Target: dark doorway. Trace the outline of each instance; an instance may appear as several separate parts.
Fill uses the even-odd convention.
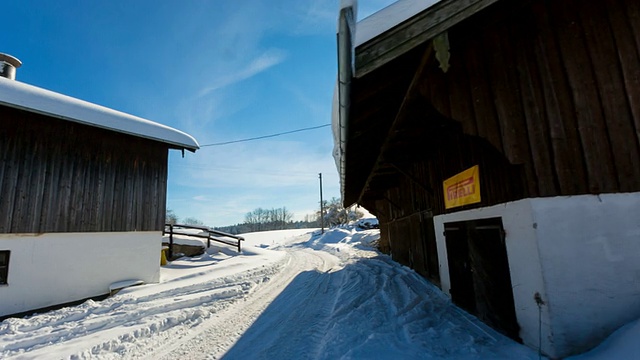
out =
[[[450,292],[453,302],[462,308],[473,314],[476,314],[476,308],[475,295],[473,281],[473,272],[471,268],[466,228],[463,223],[452,223],[450,224],[445,224],[445,231],[447,254],[449,268],[450,284],[451,282]]]
[[[426,276],[429,280],[438,286],[440,286],[439,264],[438,260],[436,239],[435,232],[435,228],[433,220],[433,213],[430,211],[424,211],[420,213],[420,225],[419,230],[421,235],[423,256],[424,259]]]
[[[501,218],[492,218],[444,224],[445,230],[447,254],[451,286],[450,292],[454,303],[477,317],[495,329],[517,341],[522,341],[519,337],[519,327],[517,323],[504,233]]]

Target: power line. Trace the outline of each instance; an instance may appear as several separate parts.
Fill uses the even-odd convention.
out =
[[[298,172],[284,171],[273,171],[273,169],[268,170],[247,168],[248,167],[235,167],[219,166],[215,166],[216,171],[233,172],[239,172],[246,175],[254,174],[259,175],[280,176],[284,176],[306,178],[316,174],[311,171],[307,172],[296,171]],[[171,164],[171,168],[177,167],[178,168],[186,168],[199,170],[203,170],[212,169],[211,165],[197,164],[185,164],[175,163]]]
[[[231,141],[216,143],[200,145],[200,147],[218,146],[231,144],[236,143],[251,141],[274,137],[305,131],[317,129],[329,126],[332,124],[325,124],[318,126],[305,128],[284,132],[273,134],[256,137]]]

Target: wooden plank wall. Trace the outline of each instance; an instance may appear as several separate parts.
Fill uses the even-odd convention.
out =
[[[459,131],[441,131],[423,139],[422,158],[409,164],[396,163],[408,177],[399,172],[393,181],[375,183],[381,188],[371,189],[371,198],[365,193],[363,200],[379,218],[384,244],[396,260],[425,274],[429,261],[418,253],[431,243],[426,237],[432,235],[416,220],[419,214],[429,212],[433,215],[492,205],[528,197],[640,191],[640,3],[634,0],[555,1],[549,0],[535,0],[518,2],[501,2],[449,30],[451,67],[445,75],[433,60],[420,88],[421,95],[443,115],[459,122]],[[480,165],[482,203],[448,210],[444,209],[442,181],[473,165]],[[424,186],[415,186],[416,180]]]
[[[394,159],[393,167],[402,169],[394,177],[372,182],[375,188],[367,189],[361,200],[380,220],[382,250],[388,250],[396,260],[435,280],[437,259],[429,259],[435,252],[432,222],[420,214],[434,215],[493,205],[529,197],[534,197],[640,191],[640,3],[635,0],[561,0],[531,0],[527,1],[502,1],[449,30],[451,68],[444,74],[433,59],[419,89],[422,99],[434,106],[443,117],[457,120],[459,128],[444,127],[430,135],[421,128],[441,119],[425,118],[408,122],[404,130],[388,137],[403,133],[424,134],[410,160]],[[474,165],[480,165],[482,203],[446,210],[444,206],[442,181]],[[357,150],[351,160],[357,162],[367,155]],[[394,138],[394,143],[408,148],[401,138]],[[360,189],[349,188],[352,197],[357,196]],[[391,123],[396,116],[384,120]],[[395,68],[401,72],[408,68]]]
[[[521,2],[502,2],[449,30],[451,67],[447,74],[442,73],[434,61],[420,91],[440,112],[460,122],[466,134],[482,137],[506,156],[510,163],[523,166],[525,178],[525,197],[531,197],[640,191],[640,5],[634,0],[557,1],[538,0]]]
[[[0,223],[0,233],[91,232],[162,230],[165,217],[168,149],[165,144],[5,107],[0,107]]]
[[[379,219],[384,245],[388,251],[396,261],[411,267],[437,284],[439,273],[433,221],[433,216],[445,213],[493,205],[523,198],[525,192],[524,183],[524,170],[521,166],[511,165],[506,158],[485,140],[452,131],[445,133],[439,133],[432,138],[424,139],[424,143],[428,143],[437,151],[424,153],[425,159],[404,165],[403,172],[408,175],[398,174],[395,185],[388,187],[382,200],[368,202],[374,207],[368,207]],[[483,202],[445,210],[443,180],[476,164],[480,166],[480,184]]]

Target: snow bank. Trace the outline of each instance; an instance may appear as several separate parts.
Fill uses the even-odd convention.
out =
[[[147,352],[172,338],[189,333],[197,326],[221,311],[244,298],[258,286],[276,274],[286,263],[286,254],[262,249],[250,249],[239,256],[232,250],[213,249],[199,257],[177,259],[161,269],[160,284],[150,284],[123,289],[116,295],[99,302],[89,300],[82,304],[24,318],[10,318],[0,323],[0,358],[38,359],[43,358],[72,358],[76,359],[95,358],[127,358],[144,356]]]
[[[379,222],[377,218],[362,218],[357,221],[356,221],[354,225],[358,228],[361,229],[370,229],[379,228]]]
[[[640,359],[640,319],[624,326],[615,332],[596,348],[587,353],[568,358],[572,360],[599,360],[622,359]]]
[[[199,238],[186,235],[181,235],[173,234],[173,242],[174,244],[194,246],[202,246],[206,247],[207,241],[206,239]],[[169,235],[164,235],[162,242],[165,243],[170,243]]]

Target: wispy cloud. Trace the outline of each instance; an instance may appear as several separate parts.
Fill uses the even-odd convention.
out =
[[[215,80],[212,84],[207,86],[200,91],[199,96],[204,96],[216,90],[221,89],[234,84],[250,78],[274,66],[279,64],[285,60],[287,56],[283,50],[277,49],[269,49],[247,64],[247,66],[231,74],[227,75]]]
[[[175,170],[186,175],[177,180],[179,184],[195,188],[244,188],[248,190],[305,186],[316,177],[318,172],[327,172],[336,171],[331,159],[325,152],[317,153],[305,143],[294,141],[261,141],[245,144],[235,144],[228,147],[206,148],[200,150],[198,154],[187,159],[177,159],[170,164]]]
[[[186,59],[190,76],[184,80],[184,86],[177,88],[179,105],[174,112],[183,129],[193,135],[204,144],[321,124],[330,121],[331,87],[325,85],[324,78],[331,84],[335,76],[332,66],[327,66],[326,62],[334,63],[333,46],[320,53],[314,47],[326,37],[330,42],[335,39],[335,23],[338,11],[337,2],[325,0],[274,2],[267,0],[248,0],[241,5],[237,2],[217,2],[217,21],[206,20],[208,26],[193,26],[191,41],[200,43]],[[241,222],[245,213],[260,207],[285,207],[301,218],[318,206],[318,173],[323,172],[325,197],[339,196],[339,181],[331,153],[331,135],[328,128],[317,132],[229,146],[201,148],[196,154],[187,154],[184,159],[177,153],[171,155],[169,169],[168,206],[181,217],[197,217],[209,225],[220,226]],[[316,50],[313,58],[306,55]],[[293,67],[285,72],[285,65]]]
[[[339,195],[339,189],[337,173],[333,162],[327,151],[319,145],[295,141],[260,141],[217,148],[204,148],[194,155],[189,154],[183,159],[173,155],[169,167],[172,183],[167,205],[181,217],[190,216],[199,217],[209,225],[227,225],[242,221],[244,214],[258,207],[286,207],[300,218],[309,213],[318,203],[318,173],[323,173],[324,195],[328,198]]]
[[[323,32],[334,28],[338,14],[338,7],[336,2],[323,0],[315,0],[311,1],[302,1],[297,4],[301,7],[297,12],[298,21],[294,33],[298,35],[311,34],[319,31]]]

